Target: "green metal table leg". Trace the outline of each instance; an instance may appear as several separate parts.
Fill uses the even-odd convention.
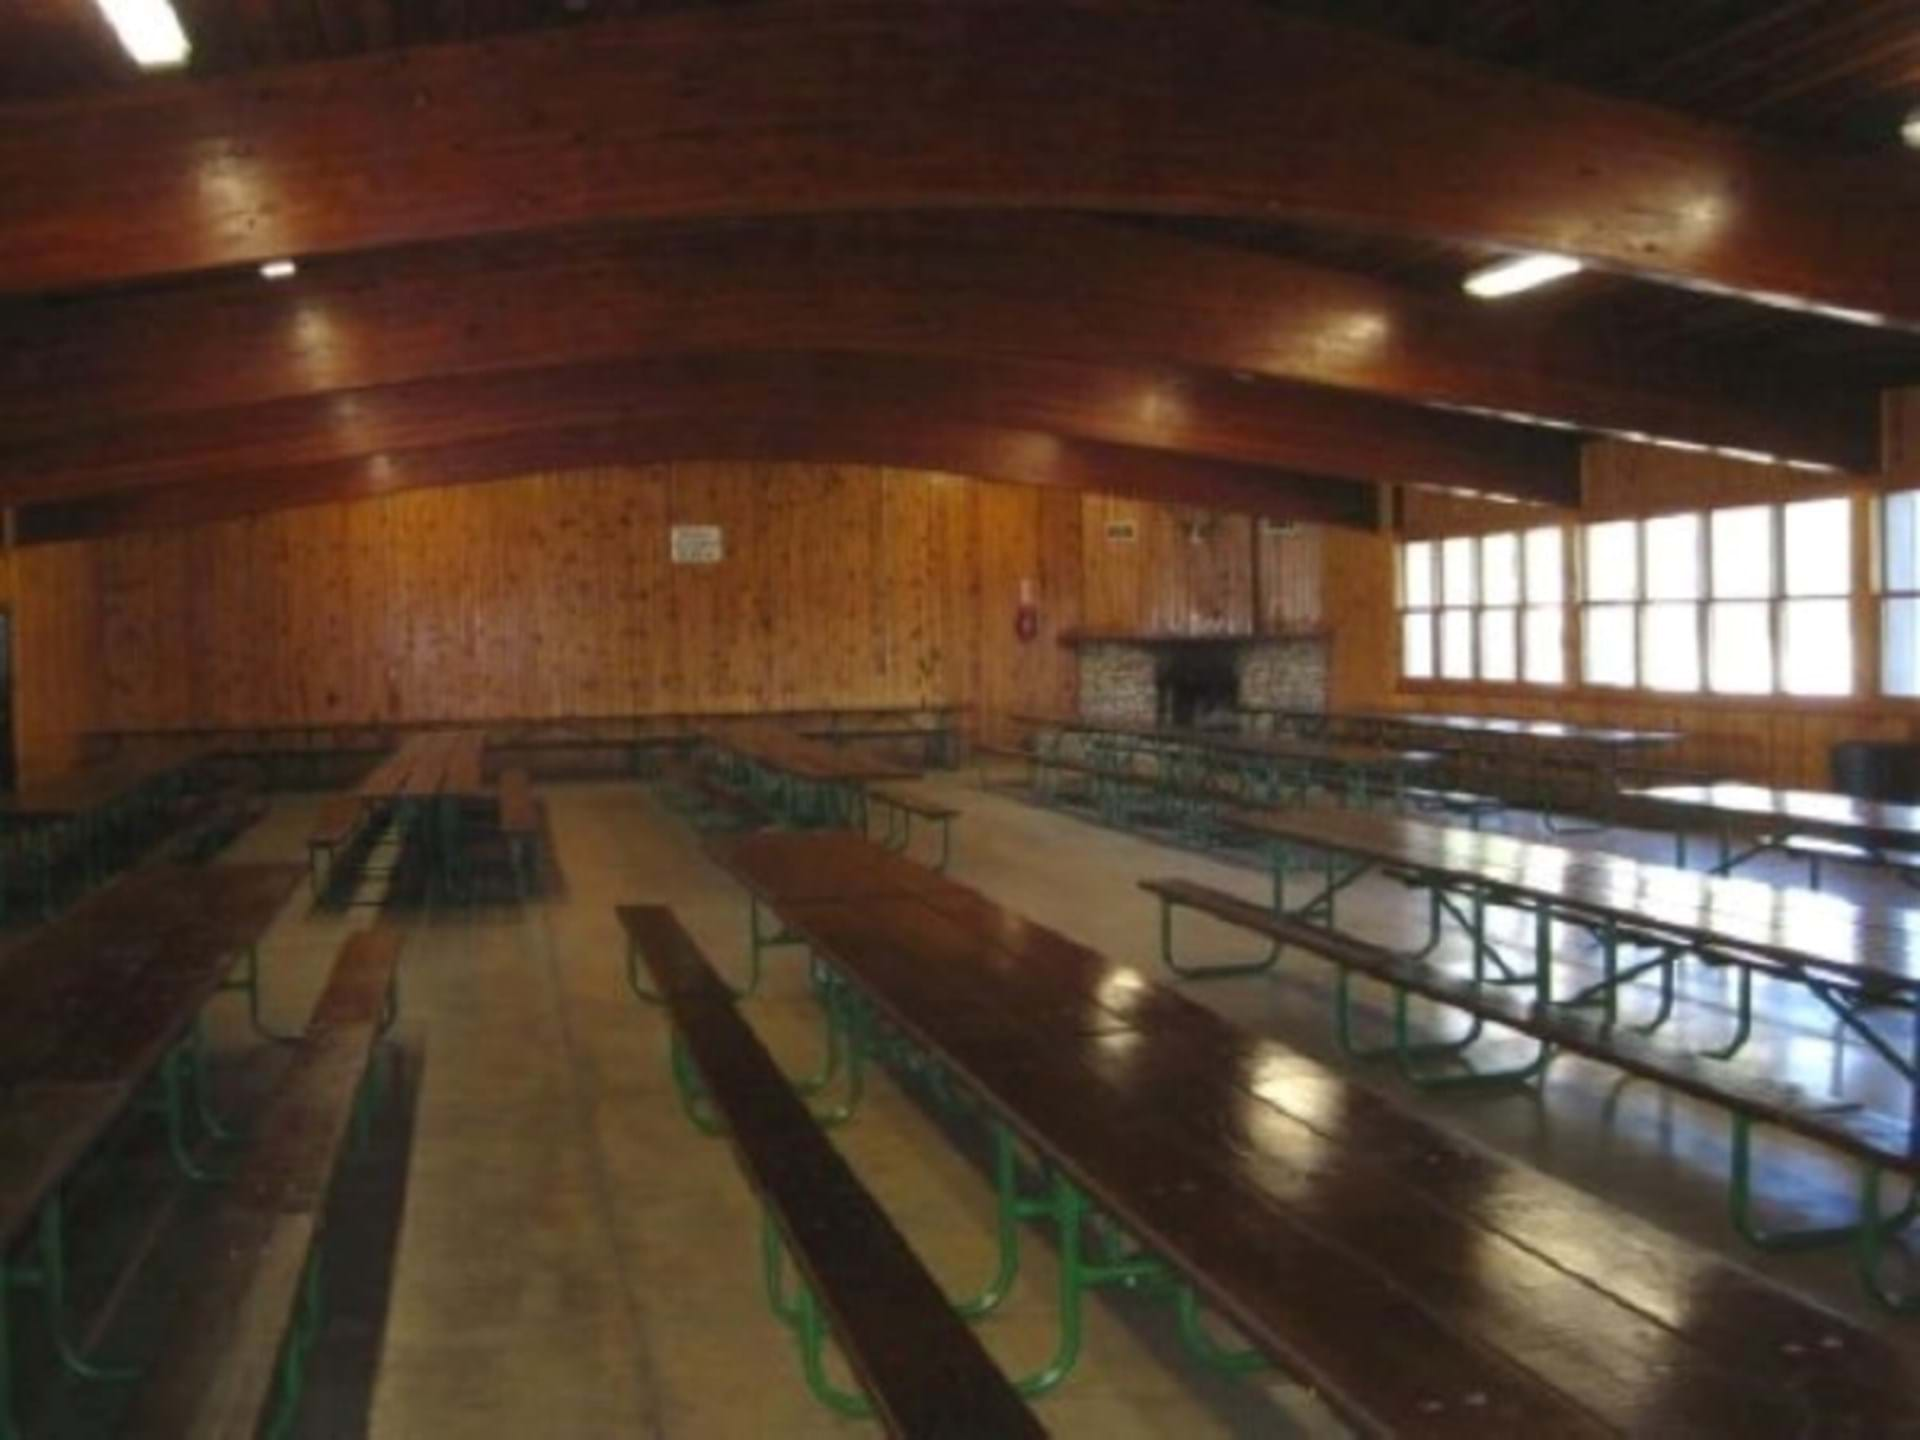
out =
[[[626,955],[626,972],[628,985],[637,998],[648,1004],[660,1005],[663,998],[642,980],[642,959],[638,945],[629,940]]]
[[[47,1324],[61,1366],[76,1377],[88,1381],[117,1382],[136,1380],[142,1372],[137,1368],[100,1365],[91,1360],[70,1335],[63,1197],[57,1189],[41,1208],[38,1226],[38,1262],[32,1267],[15,1267],[14,1284],[40,1290]]]
[[[1705,1058],[1730,1059],[1744,1047],[1751,1035],[1753,1019],[1752,990],[1752,969],[1740,964],[1737,968],[1737,1007],[1734,1033],[1728,1043],[1720,1047],[1707,1049],[1700,1052]]]
[[[1273,968],[1280,957],[1280,947],[1272,946],[1265,957],[1256,961],[1228,963],[1196,967],[1183,964],[1175,959],[1172,939],[1174,902],[1162,896],[1160,910],[1161,955],[1163,963],[1169,971],[1185,980],[1202,980],[1246,976],[1263,973]]]
[[[1175,1294],[1179,1332],[1188,1350],[1206,1368],[1228,1375],[1242,1375],[1266,1369],[1269,1363],[1263,1355],[1251,1348],[1229,1349],[1221,1346],[1207,1332],[1200,1320],[1198,1299],[1193,1287],[1185,1283],[1178,1285]]]
[[[696,1069],[687,1055],[679,1030],[671,1029],[669,1060],[671,1073],[684,1114],[697,1131],[709,1137],[725,1134],[723,1125],[702,1105],[703,1091]]]
[[[188,1130],[189,1090],[193,1087],[192,1062],[187,1042],[173,1048],[161,1065],[162,1103],[167,1131],[169,1154],[177,1170],[186,1178],[197,1183],[218,1183],[227,1177],[201,1166],[192,1156]]]
[[[1019,1271],[1019,1213],[1017,1179],[1017,1159],[1011,1134],[1004,1125],[994,1124],[992,1128],[996,1201],[996,1268],[988,1283],[977,1293],[955,1303],[955,1309],[963,1318],[976,1319],[991,1314],[1002,1305],[1010,1293]]]
[[[14,1284],[9,1263],[4,1251],[0,1249],[0,1440],[24,1440],[13,1413],[13,1370],[10,1297]]]
[[[1862,1225],[1854,1224],[1787,1231],[1770,1231],[1762,1228],[1754,1214],[1752,1188],[1752,1118],[1737,1112],[1732,1115],[1733,1128],[1729,1198],[1731,1219],[1736,1232],[1756,1248],[1771,1252],[1790,1252],[1819,1248],[1844,1242],[1862,1234]]]
[[[259,951],[257,945],[250,945],[244,951],[241,974],[223,980],[218,988],[222,991],[240,991],[246,994],[249,1023],[254,1032],[264,1039],[279,1044],[298,1044],[305,1037],[301,1034],[280,1032],[267,1027],[261,1016],[261,993]]]
[[[283,1440],[291,1433],[304,1399],[308,1358],[324,1325],[324,1296],[322,1276],[323,1253],[317,1241],[303,1273],[300,1306],[283,1352],[279,1382],[279,1402],[265,1432],[266,1440]]]
[[[1877,1303],[1895,1314],[1920,1314],[1920,1288],[1901,1293],[1888,1286],[1884,1276],[1884,1260],[1890,1236],[1908,1227],[1920,1214],[1920,1185],[1915,1185],[1905,1205],[1889,1217],[1881,1214],[1880,1191],[1883,1172],[1880,1167],[1869,1165],[1863,1171],[1860,1195],[1860,1215],[1855,1256],[1856,1268],[1862,1286]]]

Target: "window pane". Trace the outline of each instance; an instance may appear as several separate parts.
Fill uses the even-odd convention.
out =
[[[1702,594],[1701,516],[1696,514],[1662,516],[1645,522],[1646,594],[1649,599],[1668,600],[1688,600],[1700,598]]]
[[[1851,588],[1851,502],[1846,498],[1790,503],[1783,510],[1783,535],[1785,555],[1785,594],[1792,596],[1845,596]],[[1834,693],[1825,691],[1793,693]]]
[[[1481,588],[1480,603],[1489,606],[1512,606],[1518,603],[1520,594],[1519,536],[1513,533],[1485,536],[1481,542]]]
[[[1883,603],[1883,660],[1882,687],[1885,694],[1896,696],[1920,696],[1920,601],[1909,599],[1889,599]]]
[[[1805,696],[1840,696],[1852,691],[1852,640],[1850,626],[1850,602],[1842,599],[1788,601],[1782,608],[1782,681],[1787,693]]]
[[[1599,605],[1586,608],[1584,634],[1586,679],[1590,684],[1629,687],[1635,684],[1634,606],[1626,605]]]
[[[1408,678],[1424,679],[1433,677],[1433,617],[1430,611],[1407,612],[1402,617],[1402,674]]]
[[[1560,684],[1564,682],[1564,609],[1557,605],[1529,609],[1525,614],[1524,652],[1525,678],[1528,682],[1543,684]]]
[[[1701,686],[1701,664],[1697,604],[1681,602],[1648,604],[1642,613],[1642,647],[1644,683],[1650,689],[1672,692],[1695,692]]]
[[[1535,605],[1559,605],[1564,599],[1564,554],[1561,531],[1557,528],[1542,528],[1529,531],[1525,537],[1526,599]]]
[[[1516,611],[1508,609],[1491,609],[1480,612],[1479,676],[1482,680],[1511,682],[1518,678],[1518,669]]]
[[[1768,604],[1764,602],[1717,603],[1710,607],[1709,680],[1712,691],[1731,694],[1756,694],[1769,692],[1774,684]]]
[[[1920,491],[1906,491],[1887,496],[1884,504],[1883,521],[1885,558],[1884,569],[1884,587],[1890,591],[1920,591]],[[1913,693],[1908,690],[1889,693]]]
[[[1637,597],[1638,548],[1636,523],[1632,521],[1617,521],[1591,525],[1586,528],[1586,597],[1592,600],[1625,600]]]
[[[1443,604],[1450,606],[1465,606],[1474,604],[1475,541],[1468,536],[1442,541],[1442,588]]]
[[[1473,677],[1473,611],[1464,609],[1441,611],[1441,675],[1449,679],[1469,679]]]
[[[1403,606],[1412,609],[1429,609],[1435,604],[1434,581],[1434,544],[1425,541],[1406,544],[1403,553]]]
[[[1766,505],[1714,511],[1711,518],[1712,595],[1723,599],[1768,598],[1773,592],[1772,509]]]

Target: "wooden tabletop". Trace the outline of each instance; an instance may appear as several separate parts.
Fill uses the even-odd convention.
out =
[[[1832,894],[1772,885],[1743,877],[1715,876],[1659,863],[1384,814],[1317,808],[1285,811],[1234,811],[1228,817],[1234,825],[1264,838],[1328,849],[1383,865],[1401,867],[1460,882],[1488,885],[1599,918],[1612,917],[1637,929],[1671,936],[1723,954],[1769,960],[1794,969],[1814,969],[1855,984],[1920,993],[1920,912],[1905,907],[1865,906]]]
[[[363,801],[427,800],[439,797],[477,798],[487,793],[483,777],[484,733],[477,731],[437,731],[409,737],[359,784],[355,791]]]
[[[24,786],[9,796],[0,796],[0,815],[23,820],[53,821],[70,819],[103,810],[162,777],[195,764],[211,752],[207,745],[193,741],[157,741],[128,746],[106,761],[49,780]]]
[[[1920,848],[1920,806],[1863,799],[1835,792],[1773,788],[1740,783],[1709,784],[1679,784],[1622,791],[1623,798],[1668,811],[1678,817],[1747,822],[1778,831],[1818,834],[1879,848]]]
[[[852,745],[838,745],[810,739],[773,724],[745,723],[716,727],[703,733],[702,739],[765,767],[807,781],[830,784],[859,784],[919,778],[920,771]]]
[[[1359,727],[1376,730],[1398,728],[1437,732],[1461,740],[1507,740],[1562,744],[1619,750],[1661,748],[1683,740],[1681,732],[1578,725],[1567,722],[1481,715],[1406,711],[1318,711],[1242,704],[1236,708],[1250,714],[1270,714],[1323,722],[1334,728]]]
[[[930,875],[916,894],[872,895],[880,860],[858,858],[820,849],[811,892],[845,875],[847,896],[776,902],[776,910],[900,1028],[942,1059],[1120,1223],[1198,1282],[1207,1301],[1362,1432],[1483,1437],[1622,1433],[1804,1435],[1807,1411],[1881,1434],[1915,1422],[1920,1389],[1891,1350],[1868,1334],[1569,1188],[1447,1136],[1328,1069],[1236,1028],[1183,996],[958,884]],[[827,837],[785,836],[787,865]]]
[[[210,999],[240,952],[257,941],[302,878],[301,866],[257,864],[198,867],[149,866],[89,897],[73,910],[0,952],[0,1245],[9,1243],[32,1217],[42,1200],[97,1139]]]
[[[1148,725],[1083,717],[1016,714],[1010,717],[1015,723],[1032,728],[1093,735],[1114,735],[1226,754],[1368,770],[1425,767],[1443,759],[1436,751],[1395,749],[1387,747],[1206,730],[1190,727]]]

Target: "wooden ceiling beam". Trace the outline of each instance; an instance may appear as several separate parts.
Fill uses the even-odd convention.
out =
[[[1048,208],[1292,219],[1578,255],[1597,265],[1661,281],[1920,323],[1920,173],[1905,159],[1809,153],[1735,129],[1248,4],[1172,6],[1141,0],[1034,5],[1028,0],[829,0],[811,5],[768,0],[183,83],[11,106],[0,136],[0,292],[57,290],[435,239],[585,222],[908,209]]]
[[[754,406],[851,409],[863,403],[897,413],[1016,428],[1366,482],[1462,488],[1569,506],[1579,502],[1579,445],[1567,436],[1312,387],[1239,382],[1221,374],[1043,360],[980,360],[898,355],[777,353],[687,356],[452,377],[145,419],[0,453],[0,503],[23,504],[144,486],[223,480],[275,466],[308,465],[621,420],[663,419],[721,404],[745,414]]]
[[[16,512],[15,542],[24,545],[103,538],[117,534],[236,519],[272,511],[425,488],[600,466],[690,460],[736,460],[871,464],[939,471],[975,478],[1116,495],[1283,520],[1375,529],[1382,519],[1378,491],[1366,485],[1007,427],[896,415],[863,408],[849,413],[689,413],[673,420],[646,420],[531,432],[497,439],[269,470],[221,481],[150,487],[74,501],[25,506]]]
[[[1234,372],[1421,403],[1514,413],[1602,432],[1666,437],[1860,470],[1879,466],[1877,400],[1794,366],[1648,353],[1643,338],[1569,328],[1453,298],[1436,300],[1357,275],[1074,216],[833,217],[566,235],[416,249],[312,264],[294,281],[269,286],[252,275],[220,277],[149,293],[109,293],[0,309],[0,440],[13,447],[139,415],[206,409],[459,374],[693,351],[796,349],[1161,364]]]

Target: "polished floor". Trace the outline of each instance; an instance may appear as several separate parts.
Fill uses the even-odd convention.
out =
[[[667,1076],[662,1020],[625,991],[614,904],[667,900],[724,970],[744,966],[746,912],[740,892],[701,855],[697,836],[640,784],[585,783],[544,788],[559,889],[540,903],[415,914],[404,979],[408,1146],[404,1190],[393,1187],[387,1280],[334,1351],[302,1433],[408,1439],[659,1436],[688,1440],[868,1434],[871,1428],[830,1418],[807,1398],[790,1346],[761,1301],[756,1212],[723,1144],[698,1138],[679,1115]],[[1562,1060],[1540,1093],[1476,1099],[1416,1097],[1386,1075],[1366,1076],[1408,1105],[1619,1205],[1618,1232],[1651,1223],[1748,1262],[1724,1224],[1725,1121],[1646,1085],[1625,1085],[1607,1068]],[[952,778],[927,784],[959,806],[953,873],[1009,906],[1157,974],[1158,914],[1134,881],[1155,874],[1191,875],[1262,897],[1260,874],[1091,825]],[[1203,1378],[1178,1354],[1164,1310],[1100,1300],[1077,1375],[1039,1407],[1055,1434],[1103,1438],[1340,1433],[1312,1397],[1278,1379],[1232,1382]],[[932,1269],[956,1292],[978,1285],[990,1265],[990,1194],[972,1159],[882,1080],[865,1111],[838,1139]],[[1334,1059],[1325,970],[1301,960],[1274,978],[1192,987],[1205,1002],[1315,1057]],[[1872,1081],[1868,1059],[1784,995],[1769,995],[1757,1055],[1815,1088]],[[302,901],[281,918],[267,945],[274,1020],[297,1025],[339,936],[366,916],[311,913]],[[1035,1244],[1015,1298],[981,1332],[1009,1371],[1038,1365],[1054,1339],[1047,1253]],[[794,1072],[810,1064],[819,1032],[795,964],[776,962],[750,1017]],[[1841,1259],[1818,1255],[1766,1259],[1765,1273],[1892,1333],[1920,1370],[1920,1323],[1889,1321],[1863,1306]],[[1780,1151],[1765,1166],[1767,1195],[1802,1214],[1845,1203],[1847,1177],[1817,1160]],[[1351,908],[1380,939],[1413,934],[1422,912],[1402,888],[1369,881]],[[235,856],[296,855],[317,800],[287,797]],[[1717,979],[1695,976],[1687,1023],[1714,1034]],[[1195,925],[1190,934],[1202,953],[1247,954],[1246,939]],[[238,1056],[245,1030],[227,1014],[219,1031]]]

